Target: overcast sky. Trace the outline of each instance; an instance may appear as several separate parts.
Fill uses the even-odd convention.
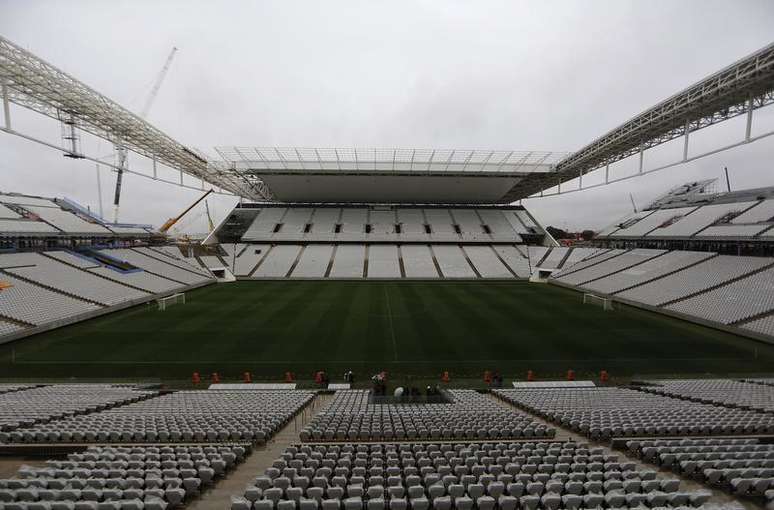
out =
[[[452,1],[380,2],[354,1],[68,1],[0,0],[0,33],[134,111],[139,111],[172,45],[180,49],[148,119],[180,142],[213,154],[216,145],[340,146],[450,148],[573,151],[662,99],[774,40],[774,1],[718,1]],[[693,179],[720,176],[727,165],[735,189],[774,184],[773,137],[666,171],[603,188],[524,202],[543,224],[569,228],[597,228],[630,211],[630,192],[640,206],[672,186]],[[98,197],[94,163],[67,160],[57,152],[0,132],[0,190],[50,196],[66,196],[97,210]],[[199,193],[129,175],[125,181],[120,220],[158,225],[196,198]],[[696,152],[739,140],[744,132],[742,118],[696,136]],[[59,127],[15,108],[14,127],[59,143]],[[647,163],[665,163],[680,154],[681,146],[674,144],[645,159]],[[104,170],[102,199],[107,217],[115,176]],[[754,127],[755,134],[774,129],[774,114],[764,109]],[[219,221],[235,200],[223,196],[209,202]],[[111,152],[107,144],[84,138],[84,150],[102,155]],[[194,213],[186,228],[202,232],[204,221]],[[615,170],[619,176],[631,171],[631,163]]]

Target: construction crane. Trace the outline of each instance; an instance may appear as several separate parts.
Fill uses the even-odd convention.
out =
[[[210,211],[209,204],[208,206],[208,201],[205,201],[206,214],[209,228],[207,233],[211,233],[215,228]]]
[[[156,79],[152,88],[140,112],[140,116],[143,120],[146,118],[157,96],[161,86],[170,68],[171,64],[178,49],[177,47],[173,47]],[[119,209],[123,172],[126,167],[128,159],[128,150],[121,144],[119,140],[115,147],[118,158],[118,165],[114,197],[114,211],[113,222],[117,224],[119,215]]]
[[[177,223],[192,209],[208,196],[215,190],[210,189],[206,192],[193,203],[189,206],[181,213],[177,216],[169,219],[159,228],[159,233],[164,234]],[[209,224],[212,224],[211,220]]]

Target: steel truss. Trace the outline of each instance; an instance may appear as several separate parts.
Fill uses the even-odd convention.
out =
[[[108,141],[117,147],[127,149],[153,160],[155,166],[157,162],[185,173],[240,196],[256,200],[271,198],[270,193],[260,180],[254,177],[236,174],[223,164],[210,161],[175,140],[138,116],[69,75],[31,53],[0,36],[0,81],[5,121],[4,132],[21,135],[30,140],[41,141],[14,131],[10,124],[9,102],[16,104]],[[79,158],[85,157],[74,144],[70,147],[56,147],[70,157]]]
[[[643,173],[642,155],[645,150],[681,137],[685,138],[683,162],[694,158],[688,158],[688,135],[692,132],[744,114],[748,115],[744,142],[725,147],[729,148],[764,137],[751,137],[752,111],[774,103],[774,42],[661,102],[587,145],[558,163],[555,168],[555,174],[531,181],[511,190],[512,199],[516,199],[558,186],[562,183],[577,178],[582,179],[583,175],[639,153],[640,157],[640,173]]]

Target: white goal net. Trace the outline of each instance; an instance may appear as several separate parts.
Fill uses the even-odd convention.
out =
[[[156,299],[159,311],[165,311],[167,307],[172,305],[179,304],[185,304],[185,293],[177,293],[172,295]]]
[[[613,310],[613,301],[609,298],[607,298],[588,293],[583,293],[583,304],[590,304],[600,306],[605,310]]]

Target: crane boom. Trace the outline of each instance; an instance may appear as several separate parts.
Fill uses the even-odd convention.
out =
[[[175,55],[178,50],[178,47],[173,47],[159,73],[140,113],[142,119],[146,118],[157,96],[161,86],[168,72]],[[119,163],[117,171],[116,182],[114,197],[114,223],[118,223],[120,199],[123,173],[128,159],[128,150],[119,144],[116,147]]]
[[[146,118],[157,96],[163,82],[170,68],[172,62],[178,49],[177,47],[173,47],[166,60],[150,92],[140,113],[140,117],[144,119]]]
[[[212,189],[210,189],[205,193],[176,217],[168,219],[160,228],[159,231],[161,233],[165,233],[190,211],[192,209],[209,195],[215,191]]]

